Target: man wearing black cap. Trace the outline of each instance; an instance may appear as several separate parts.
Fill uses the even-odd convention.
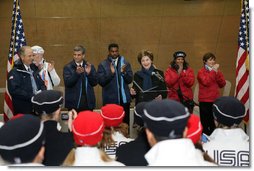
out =
[[[32,98],[32,102],[34,107],[35,113],[39,115],[42,121],[44,121],[45,130],[46,134],[46,141],[45,145],[46,149],[45,153],[45,157],[43,161],[43,164],[47,166],[57,166],[61,165],[70,151],[74,146],[74,142],[73,138],[72,133],[68,132],[69,133],[61,132],[57,129],[58,120],[59,122],[60,118],[61,112],[61,107],[63,103],[63,99],[62,95],[60,91],[52,90],[46,90],[40,93],[39,93]],[[69,118],[69,122],[73,121],[72,120],[72,113],[73,111],[75,115],[76,114],[76,110],[72,110],[68,112]]]
[[[192,113],[194,105],[192,87],[195,81],[195,78],[193,69],[188,66],[190,65],[186,62],[185,57],[186,59],[186,53],[182,51],[178,51],[173,54],[173,59],[170,64],[168,68],[165,72],[165,81],[168,88],[168,98],[171,99],[181,102],[184,105],[189,109],[190,113]]]
[[[203,147],[219,166],[250,166],[249,149],[249,137],[239,126],[245,116],[245,107],[239,100],[234,97],[224,96],[216,99],[213,105],[213,114],[216,128],[208,138],[208,142],[203,144]]]
[[[4,161],[6,165],[27,166],[42,166],[42,161],[44,157],[44,153],[45,149],[44,145],[45,141],[45,132],[43,124],[38,117],[28,114],[26,115],[20,115],[20,116],[10,120],[6,123],[0,128],[0,155]]]
[[[46,90],[46,87],[38,72],[38,68],[32,63],[33,61],[33,52],[30,46],[22,46],[18,51],[18,55],[20,58],[8,75],[8,88],[9,92],[12,97],[12,101],[14,109],[14,115],[19,113],[28,114],[33,114],[31,99],[34,95],[43,90]]]
[[[151,148],[145,155],[147,161],[149,166],[213,166],[215,165],[204,160],[202,153],[195,149],[193,142],[189,138],[185,138],[187,131],[187,122],[189,118],[190,114],[187,108],[180,103],[174,100],[167,99],[159,101],[157,100],[150,102],[148,102],[145,106],[143,118],[146,129],[147,138]]]

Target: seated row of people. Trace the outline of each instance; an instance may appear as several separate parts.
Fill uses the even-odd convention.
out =
[[[67,122],[69,131],[64,133],[57,130],[57,123],[60,117],[61,107],[63,100],[61,93],[54,90],[47,90],[36,94],[32,100],[33,104],[38,116],[34,116],[29,114],[23,114],[17,115],[0,128],[0,155],[5,165],[20,165],[73,166],[180,166],[249,166],[249,138],[242,129],[238,127],[245,115],[245,110],[244,106],[240,101],[233,97],[221,97],[216,100],[213,106],[214,118],[217,127],[211,136],[206,136],[206,142],[204,141],[202,133],[202,125],[198,117],[189,113],[188,109],[180,103],[176,101],[168,99],[139,103],[135,109],[135,124],[140,126],[140,134],[135,140],[124,137],[124,126],[121,125],[125,114],[124,110],[120,105],[110,104],[103,106],[100,113],[89,111],[82,111],[78,113],[74,110],[68,112],[69,118]]]

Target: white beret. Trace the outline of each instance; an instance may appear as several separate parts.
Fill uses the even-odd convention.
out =
[[[33,51],[33,53],[38,54],[44,54],[44,49],[41,47],[36,45],[31,47]]]

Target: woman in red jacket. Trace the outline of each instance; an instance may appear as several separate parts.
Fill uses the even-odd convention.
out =
[[[179,101],[187,107],[191,113],[192,113],[194,105],[193,98],[193,94],[192,87],[194,83],[195,79],[194,73],[193,69],[189,67],[189,64],[185,61],[186,53],[182,51],[178,51],[173,54],[174,59],[173,60],[168,68],[165,73],[165,80],[168,90],[168,98],[174,100]]]
[[[226,83],[225,79],[222,73],[219,69],[219,64],[216,64],[216,59],[215,55],[209,52],[204,55],[203,58],[204,67],[199,70],[197,77],[199,85],[199,93],[198,97],[199,99],[200,117],[203,128],[203,132],[208,135],[212,133],[215,128],[214,120],[213,115],[212,109],[213,103],[220,95],[219,89],[224,87]]]

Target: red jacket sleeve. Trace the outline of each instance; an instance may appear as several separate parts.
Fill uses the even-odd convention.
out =
[[[167,86],[170,87],[174,87],[174,86],[178,81],[179,77],[176,71],[174,70],[170,67],[166,70],[166,71],[164,75],[165,77],[165,81]]]
[[[185,86],[187,87],[191,87],[193,86],[195,81],[195,77],[193,69],[189,68],[187,70],[183,70],[183,72],[181,74],[182,79]]]
[[[216,76],[216,81],[220,88],[223,88],[226,84],[226,83],[225,79],[221,71],[218,70]]]

